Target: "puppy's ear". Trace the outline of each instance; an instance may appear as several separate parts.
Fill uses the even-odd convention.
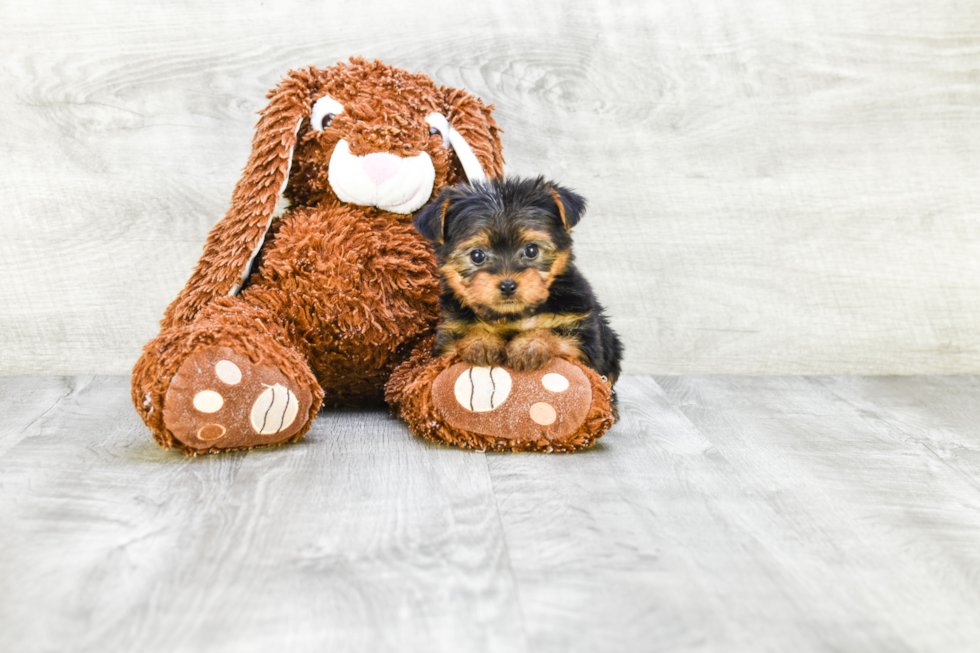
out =
[[[449,193],[444,191],[433,201],[424,207],[414,217],[413,224],[422,236],[436,244],[443,244],[445,236],[445,222],[446,214],[451,202],[451,197]]]
[[[570,232],[573,227],[577,225],[585,211],[586,205],[586,201],[583,197],[572,191],[559,185],[553,183],[549,183],[548,188],[557,205],[560,218],[567,232]]]

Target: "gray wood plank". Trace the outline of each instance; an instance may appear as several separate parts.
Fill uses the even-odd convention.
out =
[[[975,376],[924,376],[908,377],[896,376],[892,377],[819,377],[819,381],[831,391],[873,419],[885,423],[897,434],[904,434],[909,444],[920,448],[954,470],[968,483],[980,491],[980,380]]]
[[[325,413],[303,443],[279,449],[192,459],[156,448],[129,406],[127,378],[100,378],[81,390],[0,459],[0,633],[0,651],[254,651],[289,650],[524,651],[520,614],[484,456],[417,443],[401,424],[380,411]]]
[[[73,396],[88,385],[91,379],[87,377],[75,378],[76,377],[63,378],[19,376],[21,377],[0,377],[0,456],[22,439],[42,426],[46,416],[56,410],[61,402]]]
[[[735,4],[725,0],[567,3],[501,0],[492,4],[431,1],[423,11],[412,3],[315,2],[159,4],[135,10],[120,0],[29,3],[0,0],[0,192],[7,201],[0,215],[0,261],[6,281],[0,290],[0,372],[4,374],[127,373],[200,254],[206,233],[223,213],[246,157],[257,112],[267,90],[291,67],[327,65],[360,53],[432,75],[439,83],[468,88],[496,106],[511,172],[554,177],[584,193],[592,208],[576,232],[579,259],[628,345],[628,373],[944,373],[980,371],[980,227],[975,217],[980,211],[980,114],[975,72],[980,65],[980,19],[972,4],[949,0],[846,0],[832,4],[765,0]]]
[[[786,598],[797,606],[823,648],[858,650],[972,651],[980,634],[980,548],[980,489],[896,425],[904,420],[886,402],[876,403],[876,396],[904,397],[906,402],[918,403],[920,394],[935,394],[935,384],[917,377],[898,384],[887,379],[869,378],[860,380],[787,377],[658,377],[668,396],[730,464],[744,494],[754,499],[758,512],[751,520],[734,513],[732,517],[767,557],[767,572],[778,579]],[[954,441],[977,440],[977,421],[946,432]],[[829,390],[828,386],[852,387],[854,399]],[[930,413],[942,413],[941,403]]]

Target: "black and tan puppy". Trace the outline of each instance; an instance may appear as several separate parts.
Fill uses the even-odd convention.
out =
[[[574,266],[570,230],[578,223],[585,208],[585,200],[574,192],[540,178],[534,179],[493,179],[486,183],[462,184],[443,189],[437,198],[415,216],[414,223],[419,232],[434,243],[442,280],[440,303],[442,318],[436,339],[438,355],[458,354],[473,366],[505,366],[525,372],[542,368],[555,356],[577,358],[613,383],[620,373],[622,344],[607,320],[588,282]]]

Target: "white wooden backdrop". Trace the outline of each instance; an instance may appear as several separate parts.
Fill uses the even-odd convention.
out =
[[[86,3],[1,0],[0,22],[0,373],[127,373],[196,260],[209,227],[222,215],[247,155],[255,117],[267,91],[288,69],[366,55],[468,89],[497,106],[510,173],[549,175],[583,192],[592,209],[577,232],[578,255],[627,343],[627,373],[980,373],[980,5],[956,0],[732,0],[562,3],[555,0],[384,2],[144,2],[92,0]]]

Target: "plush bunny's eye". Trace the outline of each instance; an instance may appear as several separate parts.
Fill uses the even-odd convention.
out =
[[[429,131],[429,136],[434,136],[440,133],[438,129],[434,127],[431,127]]]
[[[336,116],[344,112],[344,106],[331,97],[325,95],[321,97],[313,104],[311,113],[310,122],[312,128],[317,131],[321,131],[331,125]]]

